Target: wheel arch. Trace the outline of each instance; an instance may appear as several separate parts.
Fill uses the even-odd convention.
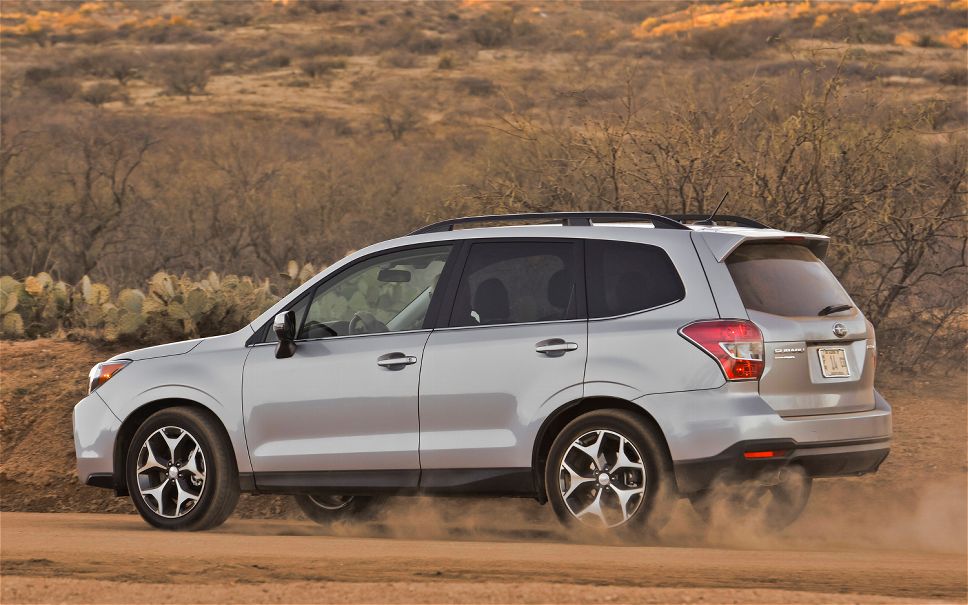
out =
[[[170,397],[152,401],[141,405],[126,416],[119,429],[115,440],[113,456],[113,478],[115,493],[119,496],[129,496],[124,469],[127,453],[130,446],[131,440],[138,429],[150,416],[159,411],[175,407],[189,407],[200,411],[211,419],[227,443],[232,444],[230,436],[222,421],[215,412],[200,402],[189,399],[176,397]]]
[[[610,409],[618,409],[630,411],[642,419],[660,440],[665,451],[671,470],[671,454],[665,434],[655,418],[644,408],[628,400],[616,397],[600,396],[593,396],[572,401],[560,407],[545,419],[537,432],[533,448],[532,461],[532,471],[538,500],[543,503],[547,500],[544,482],[544,468],[548,454],[555,439],[568,423],[587,412]]]

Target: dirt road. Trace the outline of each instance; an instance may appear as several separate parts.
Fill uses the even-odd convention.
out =
[[[233,602],[503,602],[824,603],[964,602],[966,555],[888,551],[816,551],[610,546],[564,543],[549,535],[526,541],[490,540],[422,540],[324,535],[313,523],[294,521],[233,520],[215,532],[178,535],[149,529],[136,516],[122,515],[5,513],[0,516],[2,543],[2,602],[173,602],[196,603]]]

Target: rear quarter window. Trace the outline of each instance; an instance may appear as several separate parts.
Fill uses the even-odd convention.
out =
[[[744,304],[747,309],[783,316],[805,316],[816,317],[820,311],[829,305],[852,304],[849,297],[829,268],[806,247],[792,244],[757,243],[742,245],[726,259],[726,264]]]
[[[662,306],[682,300],[685,295],[683,283],[672,261],[663,249],[654,245],[598,240],[586,240],[586,253],[587,294],[589,317],[598,318],[622,315]]]

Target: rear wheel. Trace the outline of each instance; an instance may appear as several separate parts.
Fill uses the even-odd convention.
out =
[[[321,525],[329,525],[339,521],[358,520],[366,520],[374,513],[379,503],[379,499],[371,496],[319,495],[296,495],[295,499],[298,506],[308,518]]]
[[[220,525],[231,515],[237,503],[240,491],[236,461],[230,444],[217,425],[217,421],[198,409],[187,407],[175,407],[162,410],[150,416],[138,429],[132,439],[125,462],[126,481],[135,507],[148,523],[158,528],[172,530],[205,530]]]
[[[559,519],[567,526],[604,530],[617,536],[638,537],[656,533],[667,521],[673,502],[671,463],[662,442],[638,416],[623,410],[602,410],[588,413],[577,418],[567,425],[555,439],[548,456],[545,471],[545,482],[548,498]]]

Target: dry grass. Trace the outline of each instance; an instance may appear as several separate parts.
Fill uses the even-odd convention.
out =
[[[734,212],[753,211],[783,227],[818,228],[844,242],[871,216],[891,228],[886,238],[872,235],[833,255],[842,277],[866,251],[877,250],[875,263],[890,274],[890,240],[918,238],[903,222],[929,230],[930,243],[908,254],[915,271],[871,285],[861,276],[844,280],[855,295],[896,286],[905,292],[895,307],[944,315],[955,298],[939,298],[964,272],[933,266],[956,255],[961,234],[948,216],[941,232],[927,225],[935,214],[918,209],[954,206],[964,197],[963,164],[968,106],[964,52],[968,15],[966,0],[856,3],[507,2],[483,1],[424,3],[330,1],[218,3],[196,2],[73,3],[7,0],[0,5],[0,101],[3,105],[1,272],[21,276],[46,271],[73,283],[85,273],[117,287],[140,283],[160,267],[179,273],[228,272],[263,277],[274,275],[289,259],[326,265],[351,250],[446,215],[528,209],[700,210],[729,188]],[[117,178],[133,165],[137,140],[154,142],[120,188]],[[834,222],[816,204],[841,204]],[[950,317],[922,322],[928,333]],[[816,141],[826,156],[809,160]],[[85,170],[98,177],[87,187]]]

